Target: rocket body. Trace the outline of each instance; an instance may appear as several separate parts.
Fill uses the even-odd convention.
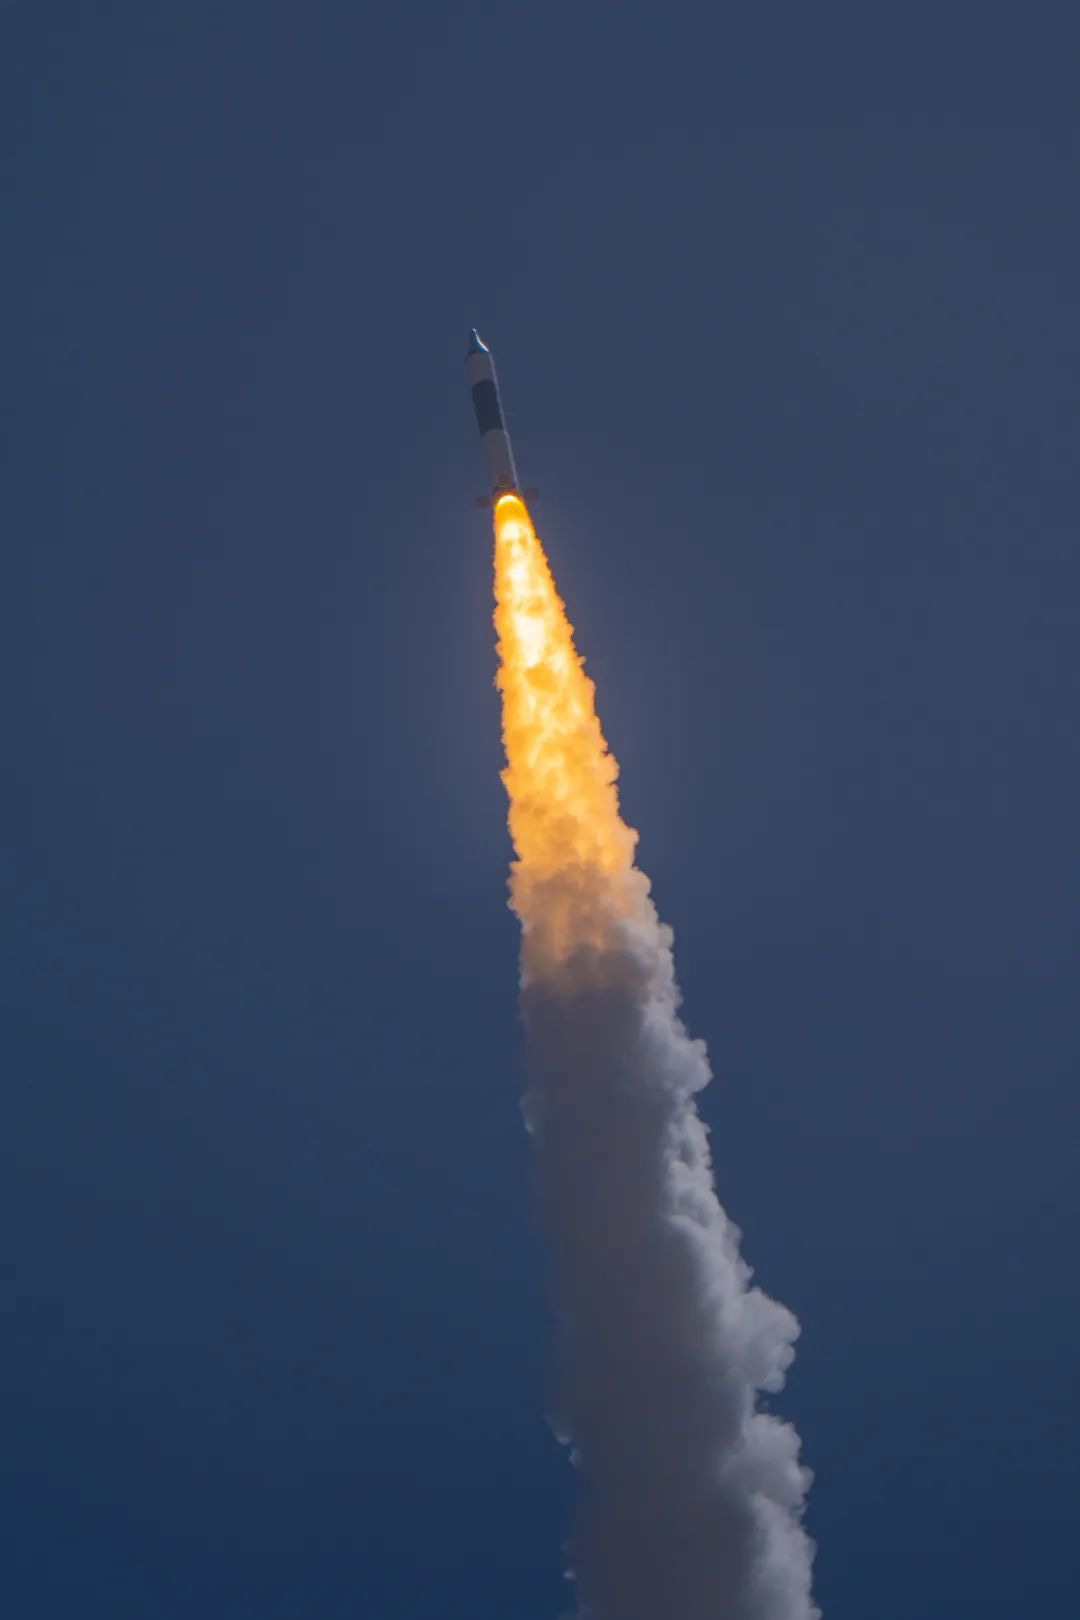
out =
[[[466,375],[472,398],[493,500],[497,500],[500,495],[520,491],[510,439],[505,424],[493,356],[474,329],[471,333],[466,358]]]

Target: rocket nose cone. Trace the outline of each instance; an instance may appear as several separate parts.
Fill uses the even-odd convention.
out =
[[[470,333],[467,351],[467,358],[473,354],[489,352],[487,346],[483,343],[478,334],[477,330],[473,328]]]

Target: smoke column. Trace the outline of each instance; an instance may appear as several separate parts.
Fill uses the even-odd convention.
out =
[[[543,1221],[553,1253],[558,1322],[555,1429],[572,1447],[584,1488],[569,1553],[582,1620],[810,1620],[819,1613],[810,1596],[812,1545],[799,1523],[808,1479],[793,1427],[758,1409],[758,1394],[781,1389],[799,1328],[793,1314],[752,1285],[735,1229],[716,1198],[706,1135],[693,1101],[710,1077],[704,1045],[688,1036],[679,1018],[670,931],[658,919],[645,875],[634,865],[636,835],[619,817],[615,762],[601,734],[593,693],[543,551],[521,499],[504,495],[496,505],[496,610],[510,830],[515,850],[510,901],[522,925],[522,1000],[530,1071],[525,1114],[536,1144]]]

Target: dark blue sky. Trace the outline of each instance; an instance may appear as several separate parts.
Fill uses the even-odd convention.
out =
[[[592,672],[662,913],[673,925],[689,1024],[708,1040],[718,1080],[706,1097],[722,1191],[763,1285],[797,1310],[805,1331],[783,1407],[804,1433],[822,1603],[830,1620],[1001,1620],[1068,1609],[1077,1523],[1077,822],[1080,137],[1075,108],[1076,37],[990,6],[950,17],[823,7],[414,6],[67,2],[0,6],[4,181],[5,541],[14,568],[3,1068],[4,1610],[25,1620],[296,1620],[556,1620],[571,1473],[543,1425],[547,1320],[518,1099],[521,1066],[496,708],[482,468],[461,368],[468,324],[496,346],[519,462]]]

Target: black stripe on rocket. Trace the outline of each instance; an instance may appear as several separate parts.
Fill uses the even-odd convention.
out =
[[[483,379],[472,387],[472,396],[478,427],[481,435],[493,430],[503,430],[505,425],[496,383],[491,379]]]

